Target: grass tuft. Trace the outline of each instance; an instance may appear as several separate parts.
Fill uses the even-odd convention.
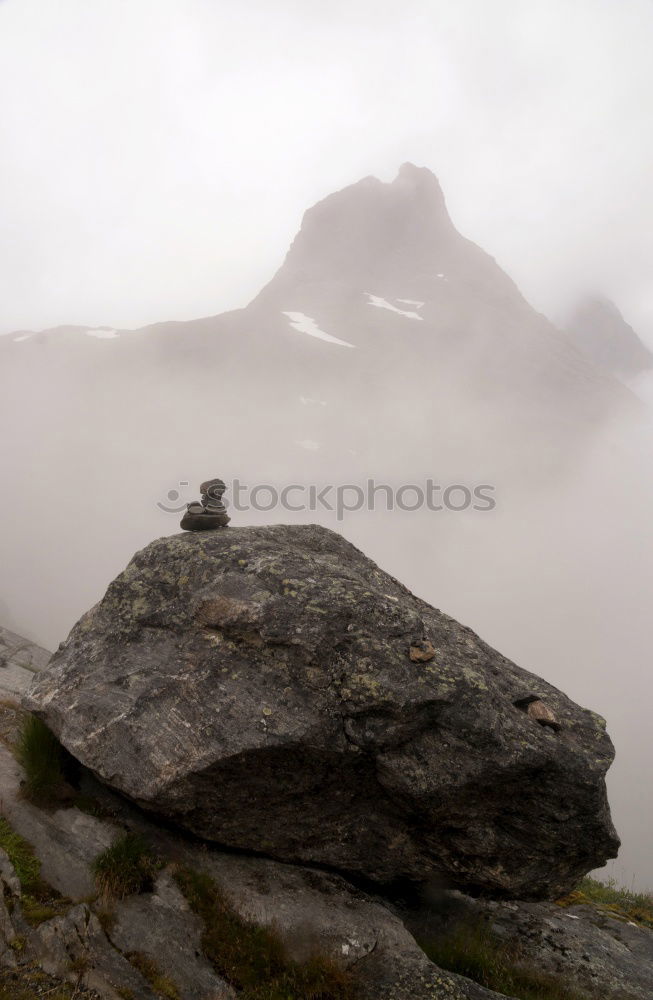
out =
[[[614,878],[604,882],[586,876],[579,884],[576,890],[557,902],[562,907],[583,904],[592,904],[605,912],[616,917],[632,921],[648,928],[653,928],[653,895],[649,893],[638,893],[618,885]]]
[[[23,916],[29,925],[35,927],[44,922],[51,919],[67,909],[69,904],[66,900],[62,907],[60,899],[40,899],[28,894],[24,894],[21,901]],[[45,893],[46,896],[52,893]]]
[[[176,986],[170,978],[162,974],[154,960],[149,956],[141,952],[131,952],[126,956],[134,968],[138,970],[148,982],[156,994],[166,1000],[179,1000],[179,994]]]
[[[317,954],[301,963],[291,959],[279,934],[273,929],[247,922],[238,915],[223,897],[214,881],[208,876],[188,868],[181,868],[174,875],[192,910],[200,916],[204,924],[202,943],[204,952],[218,974],[239,991],[239,1000],[355,1000],[356,992],[352,975],[330,958]]]
[[[21,886],[21,904],[23,916],[29,925],[35,926],[67,910],[71,902],[62,896],[42,879],[40,873],[40,863],[29,843],[12,829],[6,818],[0,818],[0,846],[7,854],[13,866]]]
[[[34,963],[20,965],[16,968],[0,968],[0,1000],[34,1000],[38,997],[45,997],[49,1000],[79,1000],[80,996],[78,988],[46,974]]]
[[[418,941],[428,958],[441,968],[468,978],[486,988],[501,994],[518,997],[522,1000],[589,1000],[587,994],[563,983],[557,978],[525,964],[515,949],[499,939],[485,920],[476,918],[459,921],[449,930],[435,937]]]
[[[82,977],[88,970],[90,963],[90,957],[88,953],[84,953],[73,959],[68,964],[68,971]]]
[[[155,873],[161,869],[162,863],[152,852],[143,839],[138,834],[128,833],[119,838],[108,848],[96,857],[92,866],[98,891],[105,897],[121,899],[130,894],[144,892],[152,890]]]
[[[0,818],[0,846],[6,853],[14,868],[23,892],[31,892],[40,882],[40,863],[33,850],[32,846],[23,838],[13,830],[6,818]]]

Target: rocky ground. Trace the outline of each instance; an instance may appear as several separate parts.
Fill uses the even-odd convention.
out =
[[[494,994],[435,967],[422,952],[396,912],[383,901],[357,889],[339,876],[319,870],[281,864],[270,860],[224,853],[171,832],[101,787],[91,785],[98,812],[113,813],[112,819],[88,815],[76,807],[43,810],[20,798],[21,769],[8,746],[0,746],[0,781],[3,791],[3,812],[13,829],[31,843],[40,862],[42,878],[64,897],[64,910],[32,927],[22,913],[20,884],[4,850],[0,854],[0,868],[5,904],[0,913],[3,949],[0,962],[13,973],[34,976],[34,967],[76,987],[79,981],[102,998],[126,997],[147,1000],[161,995],[126,956],[143,953],[155,963],[161,977],[174,983],[170,993],[182,1000],[217,1000],[237,994],[213,969],[201,952],[202,923],[192,912],[171,875],[177,865],[187,864],[211,875],[243,918],[263,926],[274,925],[298,959],[318,941],[320,951],[336,958],[346,968],[355,969],[362,997],[413,997],[482,1000]],[[109,903],[98,895],[90,868],[93,859],[127,829],[141,833],[166,862],[149,891]]]
[[[83,763],[47,807],[30,802],[16,747],[26,714],[17,702],[32,673],[13,669],[9,654],[0,668],[0,883],[0,1000],[99,998],[103,1000],[303,1000],[485,1000],[506,996],[520,1000],[648,1000],[653,993],[653,932],[630,915],[571,896],[555,902],[556,887],[573,888],[574,874],[614,839],[602,781],[612,750],[600,720],[483,644],[473,633],[420,602],[336,535],[303,527],[296,532],[244,529],[210,539],[165,539],[139,554],[97,607],[78,624],[27,698]],[[229,849],[198,835],[196,819],[218,814],[220,795],[233,832],[248,791],[256,797],[264,775],[314,845],[331,850],[344,812],[336,782],[321,783],[316,757],[325,758],[331,740],[330,763],[381,824],[383,835],[363,853],[353,837],[344,838],[351,850],[339,873],[318,850],[309,860],[292,856],[293,834],[272,817],[268,843],[235,842]],[[317,963],[345,978],[335,992],[275,987],[246,981],[241,967],[276,949],[295,978]],[[95,862],[129,833],[148,846],[148,877],[122,893],[99,880]],[[457,828],[428,839],[435,817],[424,812],[436,780],[446,789],[449,807],[466,783],[469,836],[464,838],[462,805]],[[293,790],[279,750],[290,742],[303,779]],[[461,936],[467,961],[482,938],[481,969],[453,961],[454,944]],[[43,654],[11,639],[13,649],[37,671],[45,663]],[[267,833],[265,812],[254,801],[245,828]],[[564,776],[568,811],[562,815],[562,795],[543,795],[557,774]],[[521,700],[533,692],[545,702],[547,724]],[[431,875],[420,883],[409,877],[419,856]],[[519,898],[530,872],[534,897],[548,892],[548,901]],[[575,845],[574,832],[597,831],[598,843]],[[508,962],[517,969],[501,980],[484,976]],[[376,803],[367,787],[371,759],[377,768]],[[535,836],[530,808],[536,804],[544,829]],[[471,791],[492,780],[496,783],[472,804]],[[522,798],[508,809],[508,792],[516,781]],[[244,784],[234,806],[224,792],[238,788],[233,774]],[[482,837],[494,825],[494,859]],[[431,860],[444,855],[445,868],[434,873]],[[470,882],[486,889],[480,898],[469,894]],[[539,776],[538,796],[529,796],[529,783]],[[280,763],[277,773],[267,768],[266,755]],[[179,826],[180,802],[191,819]],[[249,767],[229,770],[244,755]],[[325,624],[324,594],[333,611]],[[315,835],[324,816],[324,839]]]
[[[60,911],[34,926],[22,916],[20,885],[4,851],[0,855],[4,908],[0,907],[1,997],[71,996],[146,1000],[168,995],[183,1000],[217,1000],[238,995],[202,954],[202,923],[190,909],[172,875],[176,865],[187,864],[212,875],[243,918],[264,926],[275,925],[298,958],[315,945],[356,973],[361,1000],[433,1000],[485,1000],[502,995],[434,966],[416,943],[449,933],[459,920],[481,916],[488,917],[500,940],[518,943],[526,965],[545,971],[562,984],[583,987],[588,998],[648,1000],[653,993],[653,931],[592,904],[561,906],[554,903],[478,900],[453,891],[438,892],[429,903],[392,901],[364,892],[339,876],[321,870],[222,852],[161,827],[126,801],[90,782],[87,804],[94,799],[98,812],[113,813],[112,818],[92,817],[75,806],[43,811],[20,797],[21,770],[7,744],[13,739],[21,712],[5,704],[5,743],[0,749],[0,777],[3,813],[14,829],[34,846],[43,879],[64,897]],[[150,891],[108,903],[97,892],[90,866],[94,858],[127,829],[142,833],[166,862]],[[158,990],[129,959],[134,953],[149,956],[160,978]]]

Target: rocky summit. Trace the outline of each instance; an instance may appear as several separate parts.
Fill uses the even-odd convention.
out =
[[[142,806],[211,841],[289,862],[319,865],[378,883],[436,880],[466,890],[516,898],[554,898],[573,887],[578,877],[616,855],[618,840],[611,822],[603,778],[614,754],[602,719],[486,645],[473,632],[416,597],[342,537],[322,527],[281,525],[184,534],[158,539],[136,554],[96,606],[83,616],[30,689],[24,703],[53,730],[68,750],[103,781]],[[538,701],[554,725],[527,707]]]

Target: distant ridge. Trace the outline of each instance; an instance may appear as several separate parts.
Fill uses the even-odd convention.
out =
[[[585,298],[575,309],[567,325],[570,336],[577,347],[596,365],[621,379],[628,380],[653,367],[653,354],[627,322],[615,304],[610,299],[599,296]]]

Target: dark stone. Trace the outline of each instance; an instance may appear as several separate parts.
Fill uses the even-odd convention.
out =
[[[226,490],[226,484],[220,479],[216,478],[203,482],[200,486],[200,493],[206,496],[212,500],[220,502],[223,495]]]
[[[603,777],[614,755],[602,719],[492,650],[471,631],[417,598],[340,536],[321,527],[281,525],[166,537],[138,552],[101,601],[82,618],[28,694],[26,704],[54,730],[66,747],[98,776],[145,807],[165,815],[204,838],[294,862],[317,863],[380,882],[441,877],[453,885],[508,896],[555,897],[570,889],[579,877],[616,854],[618,842],[610,817]],[[534,690],[560,721],[559,733],[538,724],[513,703]],[[413,662],[407,652],[418,641],[431,644],[436,656],[426,662]]]
[[[181,528],[187,531],[204,531],[227,526],[230,521],[229,516],[225,513],[213,513],[205,510],[200,513],[188,511],[185,513],[180,523]]]

